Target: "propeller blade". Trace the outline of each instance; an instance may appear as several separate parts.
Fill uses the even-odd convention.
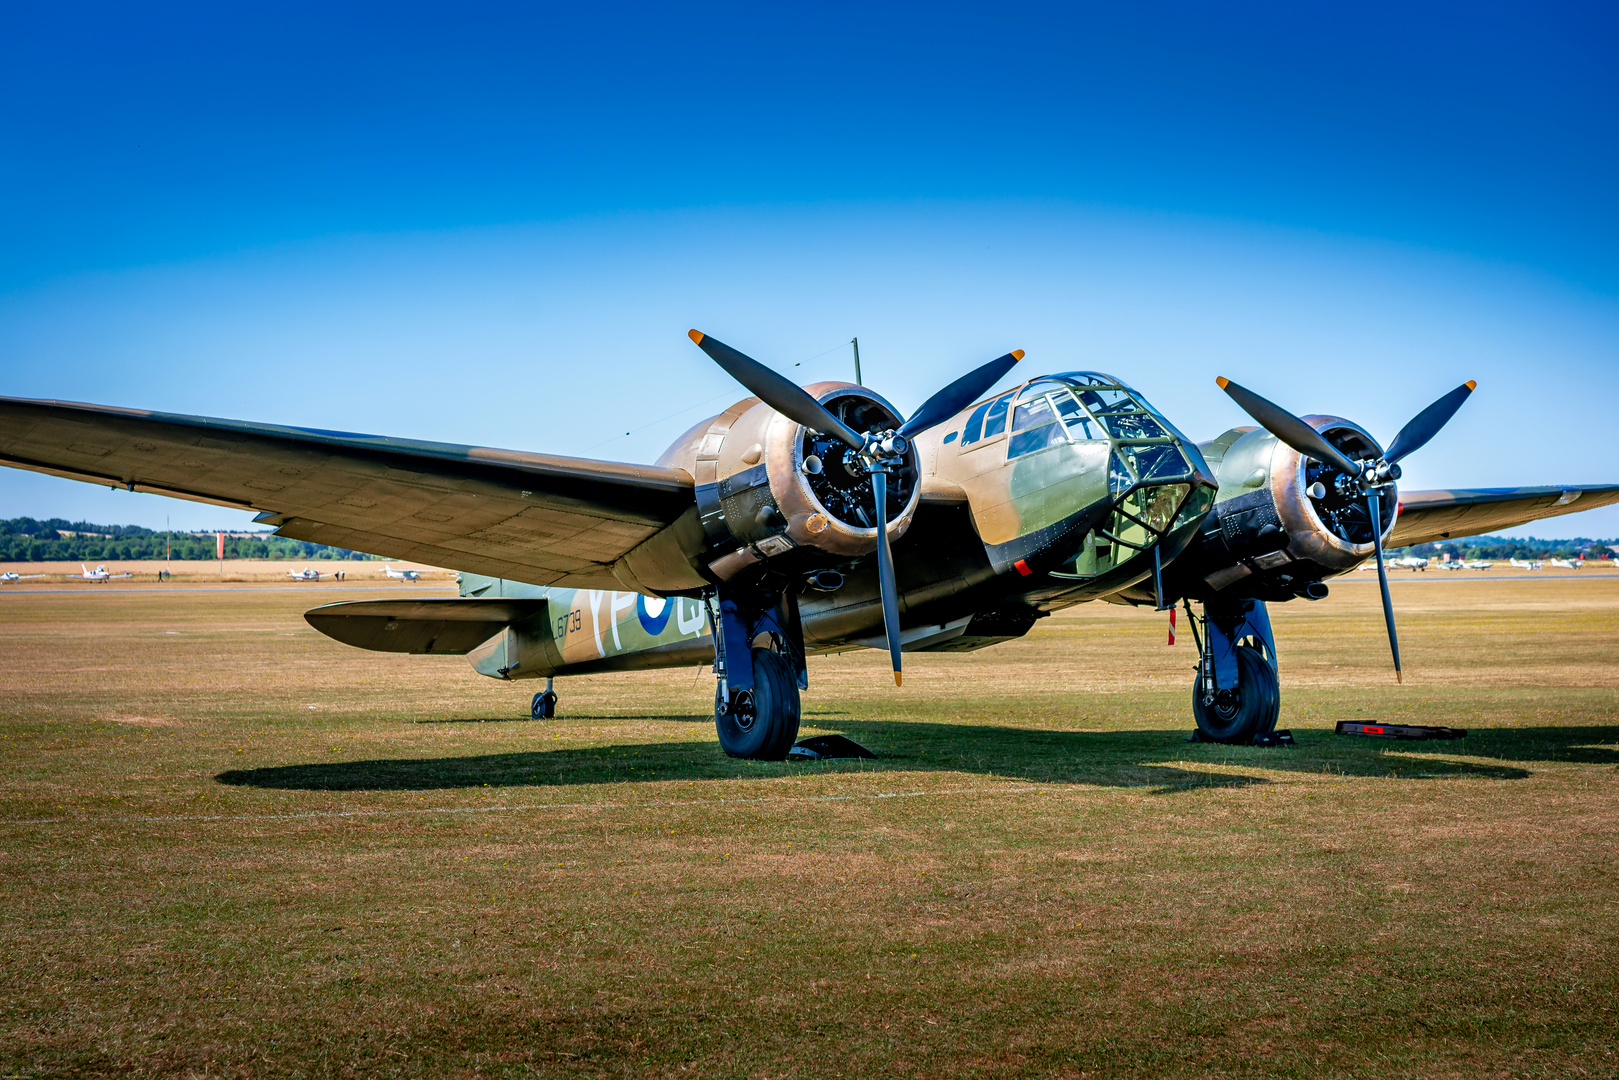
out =
[[[878,534],[878,570],[885,629],[896,686],[901,685],[901,645],[896,583],[893,563],[886,525],[886,473],[874,470],[871,474],[874,492]]]
[[[813,430],[838,437],[857,450],[865,448],[865,441],[861,435],[835,416],[800,387],[775,371],[717,340],[694,329],[689,331],[689,336],[704,352],[745,387],[776,411]]]
[[[897,430],[899,435],[909,438],[950,418],[984,394],[1024,357],[1024,350],[1015,350],[970,372],[934,394]]]
[[[1380,497],[1376,490],[1366,492],[1374,539],[1375,554],[1384,614],[1397,680],[1403,684],[1403,676],[1391,597],[1389,590],[1381,535]]]
[[[1352,459],[1336,448],[1308,424],[1281,407],[1227,379],[1219,376],[1216,380],[1218,386],[1263,427],[1282,442],[1300,453],[1329,465],[1350,476],[1357,476],[1360,471]]]
[[[1396,462],[1427,443],[1454,415],[1476,387],[1476,381],[1470,380],[1430,405],[1404,426],[1394,439],[1385,455],[1385,460],[1391,464]]]

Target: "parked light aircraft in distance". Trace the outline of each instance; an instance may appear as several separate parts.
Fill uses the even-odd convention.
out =
[[[1389,560],[1388,564],[1394,567],[1416,571],[1425,571],[1430,562],[1427,558],[1412,556],[1407,556]]]
[[[1582,561],[1575,561],[1562,558],[1554,558],[1550,560],[1550,565],[1560,568],[1569,569],[1580,569],[1584,566]]]
[[[380,651],[467,655],[476,671],[506,681],[712,663],[716,678],[714,718],[724,752],[741,758],[783,759],[796,737],[809,656],[866,647],[885,650],[898,684],[904,653],[977,650],[1020,637],[1051,612],[1094,599],[1161,611],[1183,603],[1198,651],[1190,708],[1204,738],[1244,743],[1275,726],[1281,700],[1269,604],[1321,599],[1330,580],[1375,559],[1392,661],[1401,670],[1383,548],[1438,542],[1619,501],[1619,485],[1399,492],[1400,461],[1436,436],[1475,387],[1466,382],[1421,411],[1385,445],[1359,423],[1326,414],[1301,418],[1224,377],[1215,383],[1256,421],[1196,444],[1124,381],[1099,371],[1063,371],[988,393],[1023,357],[1009,352],[939,390],[906,418],[871,388],[837,381],[801,386],[716,339],[692,330],[692,341],[753,394],[691,428],[651,466],[69,403],[0,399],[0,461],[20,468],[250,510],[282,536],[460,570],[460,596],[326,604],[305,614],[310,624],[340,641]]]
[[[32,574],[22,575],[15,571],[8,571],[0,574],[0,583],[14,583],[23,580],[45,577],[47,575],[41,574]]]
[[[1483,571],[1487,571],[1493,567],[1493,562],[1485,560],[1476,560],[1463,563],[1463,566],[1468,569]]]
[[[95,570],[91,570],[81,563],[81,575],[84,580],[101,583],[114,578],[128,578],[134,576],[129,572],[118,574],[111,574],[104,566],[99,564]]]
[[[415,582],[420,576],[418,571],[409,569],[396,570],[385,564],[382,570],[387,578]]]
[[[1540,560],[1528,561],[1522,561],[1515,558],[1510,558],[1509,563],[1512,567],[1520,569],[1537,570],[1542,569],[1543,564]]]
[[[300,570],[294,570],[288,569],[289,577],[297,581],[318,581],[322,578],[320,572],[312,569],[307,566]]]

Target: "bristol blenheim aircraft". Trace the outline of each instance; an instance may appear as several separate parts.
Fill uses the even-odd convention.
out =
[[[1401,460],[1433,438],[1475,388],[1469,381],[1420,412],[1385,447],[1367,428],[1335,415],[1299,417],[1229,380],[1215,380],[1256,422],[1195,444],[1122,380],[1095,371],[1046,375],[980,401],[1023,357],[1012,351],[947,385],[906,418],[866,386],[837,382],[801,386],[716,339],[692,330],[691,340],[753,394],[685,433],[651,466],[58,402],[0,399],[0,461],[18,468],[249,510],[280,535],[460,570],[460,597],[335,603],[310,610],[307,621],[336,640],[367,649],[467,656],[477,672],[504,680],[547,679],[531,708],[552,716],[556,675],[713,664],[716,723],[723,751],[738,758],[783,759],[795,743],[809,656],[865,647],[886,650],[898,685],[905,653],[977,650],[1022,636],[1050,612],[1094,599],[1158,610],[1184,605],[1199,652],[1190,705],[1204,738],[1245,743],[1275,726],[1281,702],[1269,604],[1325,598],[1329,580],[1375,559],[1394,668],[1401,669],[1382,548],[1466,536],[1619,501],[1619,486],[1397,492]]]

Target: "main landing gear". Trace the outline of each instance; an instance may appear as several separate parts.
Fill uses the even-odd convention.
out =
[[[808,687],[796,594],[789,590],[773,592],[722,587],[708,598],[715,650],[715,724],[721,747],[729,757],[769,761],[785,760],[797,737],[800,721],[800,689]]]
[[[554,679],[548,676],[545,691],[535,694],[531,702],[531,719],[538,720],[555,718],[558,697],[554,689]]]
[[[1199,651],[1199,664],[1191,698],[1200,740],[1251,746],[1256,738],[1274,731],[1280,712],[1279,681],[1273,635],[1264,602],[1246,600],[1224,603],[1208,602],[1202,619],[1193,614],[1188,604],[1187,613]]]

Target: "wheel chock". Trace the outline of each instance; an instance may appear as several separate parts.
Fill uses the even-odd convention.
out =
[[[1251,742],[1246,744],[1234,741],[1223,743],[1227,745],[1249,745],[1261,747],[1294,746],[1295,741],[1291,731],[1284,729],[1254,735]],[[1195,729],[1186,739],[1187,742],[1218,743],[1223,741],[1212,738],[1199,729]]]
[[[845,758],[864,758],[873,759],[878,756],[861,745],[841,735],[828,735],[802,740],[788,751],[788,760],[815,760]]]
[[[1440,726],[1403,725],[1348,721],[1340,721],[1336,724],[1335,733],[1341,735],[1356,735],[1377,738],[1404,740],[1448,740],[1465,738],[1467,730]]]

